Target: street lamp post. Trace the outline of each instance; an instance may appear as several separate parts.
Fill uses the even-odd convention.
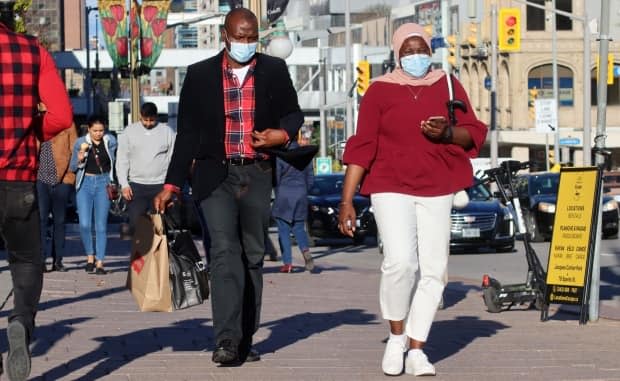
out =
[[[90,62],[90,56],[89,15],[91,11],[97,11],[98,7],[85,6],[85,31],[86,53],[86,69],[84,85],[84,93],[86,101],[86,105],[87,115],[90,115],[92,112],[92,99],[91,95],[92,89],[92,76]]]

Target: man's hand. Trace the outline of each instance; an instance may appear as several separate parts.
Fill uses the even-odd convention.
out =
[[[133,193],[131,187],[129,186],[122,188],[122,195],[125,200],[130,201],[131,201],[133,197]]]
[[[164,213],[166,209],[172,205],[173,203],[172,199],[174,194],[173,190],[164,189],[158,193],[153,200],[153,204],[154,210],[158,213]]]
[[[261,131],[252,131],[252,147],[256,149],[259,148],[267,148],[279,146],[284,144],[288,141],[288,137],[285,131],[281,129],[268,129]]]

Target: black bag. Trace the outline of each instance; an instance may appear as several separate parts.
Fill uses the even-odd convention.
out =
[[[315,145],[306,145],[304,146],[297,146],[288,149],[282,148],[269,148],[265,149],[265,152],[272,154],[301,171],[311,162],[319,150],[319,146]]]
[[[191,232],[187,229],[180,229],[170,216],[165,214],[164,220],[168,243],[168,254],[170,274],[170,283],[172,298],[174,309],[182,309],[201,304],[209,298],[209,289],[207,268],[194,243]]]

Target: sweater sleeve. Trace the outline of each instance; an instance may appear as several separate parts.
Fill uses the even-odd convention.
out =
[[[41,101],[46,106],[46,110],[43,121],[43,136],[44,140],[50,139],[63,130],[71,126],[73,116],[72,113],[72,107],[63,83],[59,76],[53,60],[49,53],[42,47],[40,47],[40,53],[41,61],[38,88]]]
[[[346,144],[343,158],[344,164],[356,164],[368,170],[375,158],[377,150],[378,136],[381,115],[381,111],[379,102],[380,96],[380,86],[373,84],[368,89],[361,102],[358,117],[356,134],[350,137]]]
[[[116,158],[116,173],[118,181],[122,188],[129,187],[129,181],[128,177],[130,164],[128,154],[129,156],[129,132],[127,128],[123,133],[119,135],[118,140],[118,146]]]

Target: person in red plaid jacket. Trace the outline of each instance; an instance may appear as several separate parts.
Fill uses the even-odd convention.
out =
[[[30,358],[29,345],[34,327],[34,321],[42,289],[43,265],[40,249],[40,224],[35,185],[38,163],[37,139],[48,140],[72,124],[71,104],[50,54],[32,37],[12,32],[14,17],[12,0],[0,0],[0,238],[5,241],[13,285],[14,307],[8,318],[9,322],[7,329],[9,352],[7,360],[7,371],[10,381],[26,380],[30,372]],[[48,110],[40,116],[36,105],[42,101]]]

